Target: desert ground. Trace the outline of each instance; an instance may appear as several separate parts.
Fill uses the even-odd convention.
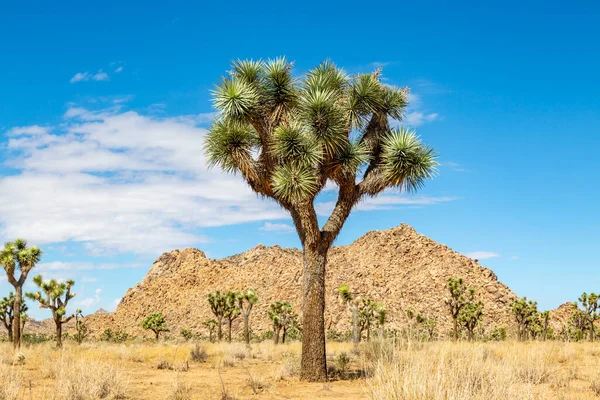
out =
[[[270,342],[255,343],[248,347],[242,343],[171,342],[112,344],[101,342],[77,343],[67,342],[62,350],[55,349],[52,342],[27,346],[15,354],[8,343],[1,344],[0,400],[30,399],[73,400],[104,399],[171,399],[175,400],[196,399],[386,399],[487,399],[597,399],[600,395],[600,346],[591,343],[535,342],[426,342],[375,340],[354,350],[351,343],[329,343],[327,348],[330,370],[330,383],[305,383],[298,380],[300,343],[274,345]]]

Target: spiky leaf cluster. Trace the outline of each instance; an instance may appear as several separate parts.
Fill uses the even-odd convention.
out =
[[[480,323],[483,316],[483,303],[479,301],[477,302],[469,302],[462,307],[459,313],[458,322],[468,331],[470,339],[474,338],[473,337],[473,333],[478,324]]]
[[[228,75],[222,78],[212,93],[214,106],[219,116],[210,129],[205,146],[209,164],[220,167],[226,171],[243,174],[252,189],[262,195],[271,197],[290,210],[308,200],[312,200],[324,187],[328,179],[342,185],[356,186],[355,198],[349,200],[355,203],[365,194],[374,195],[391,185],[407,191],[416,190],[435,173],[437,157],[431,148],[422,144],[415,132],[404,128],[391,130],[389,118],[400,120],[407,105],[408,90],[391,87],[381,83],[380,70],[370,73],[350,76],[328,60],[311,70],[303,78],[296,78],[292,73],[292,64],[284,58],[264,61],[245,60],[234,62]],[[360,174],[364,183],[359,190],[357,180]]]
[[[291,302],[286,302],[276,301],[270,305],[268,313],[270,319],[272,320],[274,329],[276,330],[283,329],[289,329],[298,325],[298,315],[294,312]]]
[[[530,300],[528,301],[526,297],[514,300],[511,306],[512,311],[518,326],[519,339],[525,340],[529,332],[529,328],[536,318],[538,314],[537,304],[538,303]]]
[[[162,313],[152,313],[145,318],[142,323],[142,328],[153,331],[157,337],[161,332],[165,332],[169,331],[166,321]]]
[[[466,284],[464,283],[462,278],[454,279],[456,278],[449,278],[447,285],[449,292],[450,296],[446,298],[445,302],[448,307],[450,313],[453,318],[458,318],[460,312],[463,307],[468,304],[473,300],[474,294],[474,288],[467,288]]]
[[[70,300],[76,296],[76,294],[71,292],[72,287],[75,283],[72,279],[65,282],[59,282],[54,279],[48,281],[44,281],[42,275],[38,275],[33,278],[34,284],[39,287],[41,291],[26,294],[27,297],[39,303],[41,308],[50,309],[56,322],[66,323],[74,316],[65,317],[67,312],[66,309]]]

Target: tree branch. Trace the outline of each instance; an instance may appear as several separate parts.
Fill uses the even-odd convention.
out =
[[[321,230],[322,245],[324,249],[329,248],[339,233],[344,223],[348,217],[353,207],[358,201],[360,198],[358,188],[355,182],[355,177],[349,174],[343,182],[341,182],[337,201],[333,211],[329,218]]]

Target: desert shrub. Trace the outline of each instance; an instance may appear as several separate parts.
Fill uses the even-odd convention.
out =
[[[186,341],[192,339],[194,335],[193,335],[192,331],[184,328],[182,330],[181,328],[180,334]]]
[[[260,333],[262,334],[259,336],[259,340],[263,341],[265,340],[269,340],[273,339],[274,335],[274,332],[270,330]]]
[[[283,357],[282,363],[279,374],[277,378],[280,380],[284,380],[294,376],[298,376],[300,372],[300,359],[297,354],[287,352],[282,355]]]
[[[507,336],[507,332],[505,327],[496,327],[491,331],[489,335],[489,339],[493,341],[502,341],[506,340]]]
[[[162,370],[172,370],[173,368],[167,360],[163,360],[159,362],[157,366],[157,369]]]
[[[8,368],[2,367],[0,370],[0,400],[16,400],[20,389],[22,377],[18,371]]]
[[[53,337],[50,335],[44,334],[28,333],[27,333],[22,335],[22,342],[27,345],[33,344],[37,344],[47,342],[53,340]]]
[[[64,358],[60,360],[56,382],[56,393],[61,400],[85,400],[108,399],[114,400],[126,398],[126,391],[128,384],[123,371],[115,365],[106,364],[98,362],[75,361],[69,358]]]
[[[206,348],[197,344],[191,349],[190,350],[190,358],[192,361],[204,363],[207,360],[208,356]]]
[[[127,341],[130,337],[127,333],[119,331],[113,331],[109,328],[107,328],[103,333],[101,340],[113,343],[123,343]]]
[[[192,394],[192,389],[191,385],[179,382],[178,375],[177,375],[174,381],[172,390],[167,400],[192,400],[191,392]]]
[[[335,365],[338,371],[342,377],[345,376],[351,362],[351,359],[347,352],[341,352],[337,354],[335,361]]]

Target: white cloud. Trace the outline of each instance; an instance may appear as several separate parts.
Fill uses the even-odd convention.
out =
[[[487,259],[500,257],[500,254],[494,252],[484,251],[473,251],[475,252],[470,252],[465,254],[466,256],[470,258],[479,260],[483,259]]]
[[[206,240],[199,228],[287,218],[287,214],[273,202],[258,198],[239,177],[223,174],[217,169],[207,170],[202,148],[207,130],[195,126],[196,117],[156,118],[141,115],[135,112],[119,112],[119,107],[98,112],[72,107],[65,114],[65,122],[54,128],[55,133],[23,135],[9,138],[8,146],[14,156],[5,163],[22,171],[18,174],[0,177],[0,238],[26,237],[38,244],[72,241],[82,243],[92,252],[116,251],[155,254],[177,247],[193,246]],[[48,263],[48,270],[70,268],[87,269],[102,267],[90,264]]]
[[[95,73],[85,72],[80,72],[75,74],[70,80],[71,84],[84,81],[88,81],[92,80],[97,81],[106,81],[110,80],[109,75],[101,70]]]
[[[439,203],[457,200],[456,197],[445,196],[441,197],[419,196],[409,196],[397,194],[389,194],[385,193],[375,197],[368,197],[366,198],[355,206],[355,210],[360,211],[368,211],[392,209],[398,206],[418,206],[431,205]],[[323,216],[329,216],[333,210],[336,202],[335,201],[317,202],[315,206],[318,215]]]
[[[114,300],[111,305],[111,310],[113,310],[114,311],[120,303],[122,299],[123,298],[118,298]]]
[[[520,258],[519,256],[511,256],[510,260],[511,259],[512,260],[516,260]]]
[[[288,224],[280,223],[273,223],[267,222],[259,229],[264,231],[273,232],[288,233],[295,232],[295,228],[292,226]]]
[[[114,71],[115,73],[119,73],[123,71],[124,67],[122,66],[117,67]]]
[[[404,124],[410,127],[417,127],[429,122],[435,121],[438,117],[438,114],[436,113],[425,114],[418,111],[407,113],[403,121]]]
[[[96,282],[99,280],[95,277],[88,277],[86,276],[82,278],[82,282],[85,283],[91,283]]]
[[[31,135],[33,136],[38,135],[43,135],[48,133],[50,129],[48,127],[44,127],[37,125],[31,125],[33,126],[15,127],[7,131],[8,136]]]
[[[124,264],[110,263],[77,262],[72,262],[55,261],[51,262],[47,262],[39,263],[35,269],[41,272],[48,271],[76,271],[99,270],[107,270],[123,268],[139,268],[147,266],[147,265],[139,263]],[[84,282],[86,281],[84,277]]]
[[[455,162],[449,161],[445,161],[447,162],[440,162],[440,166],[443,166],[448,167],[454,171],[459,172],[468,172],[469,170],[461,166],[461,164]]]
[[[86,298],[80,301],[79,303],[81,307],[87,309],[98,304],[100,302],[101,298],[102,289],[98,288],[95,292],[94,297]]]

